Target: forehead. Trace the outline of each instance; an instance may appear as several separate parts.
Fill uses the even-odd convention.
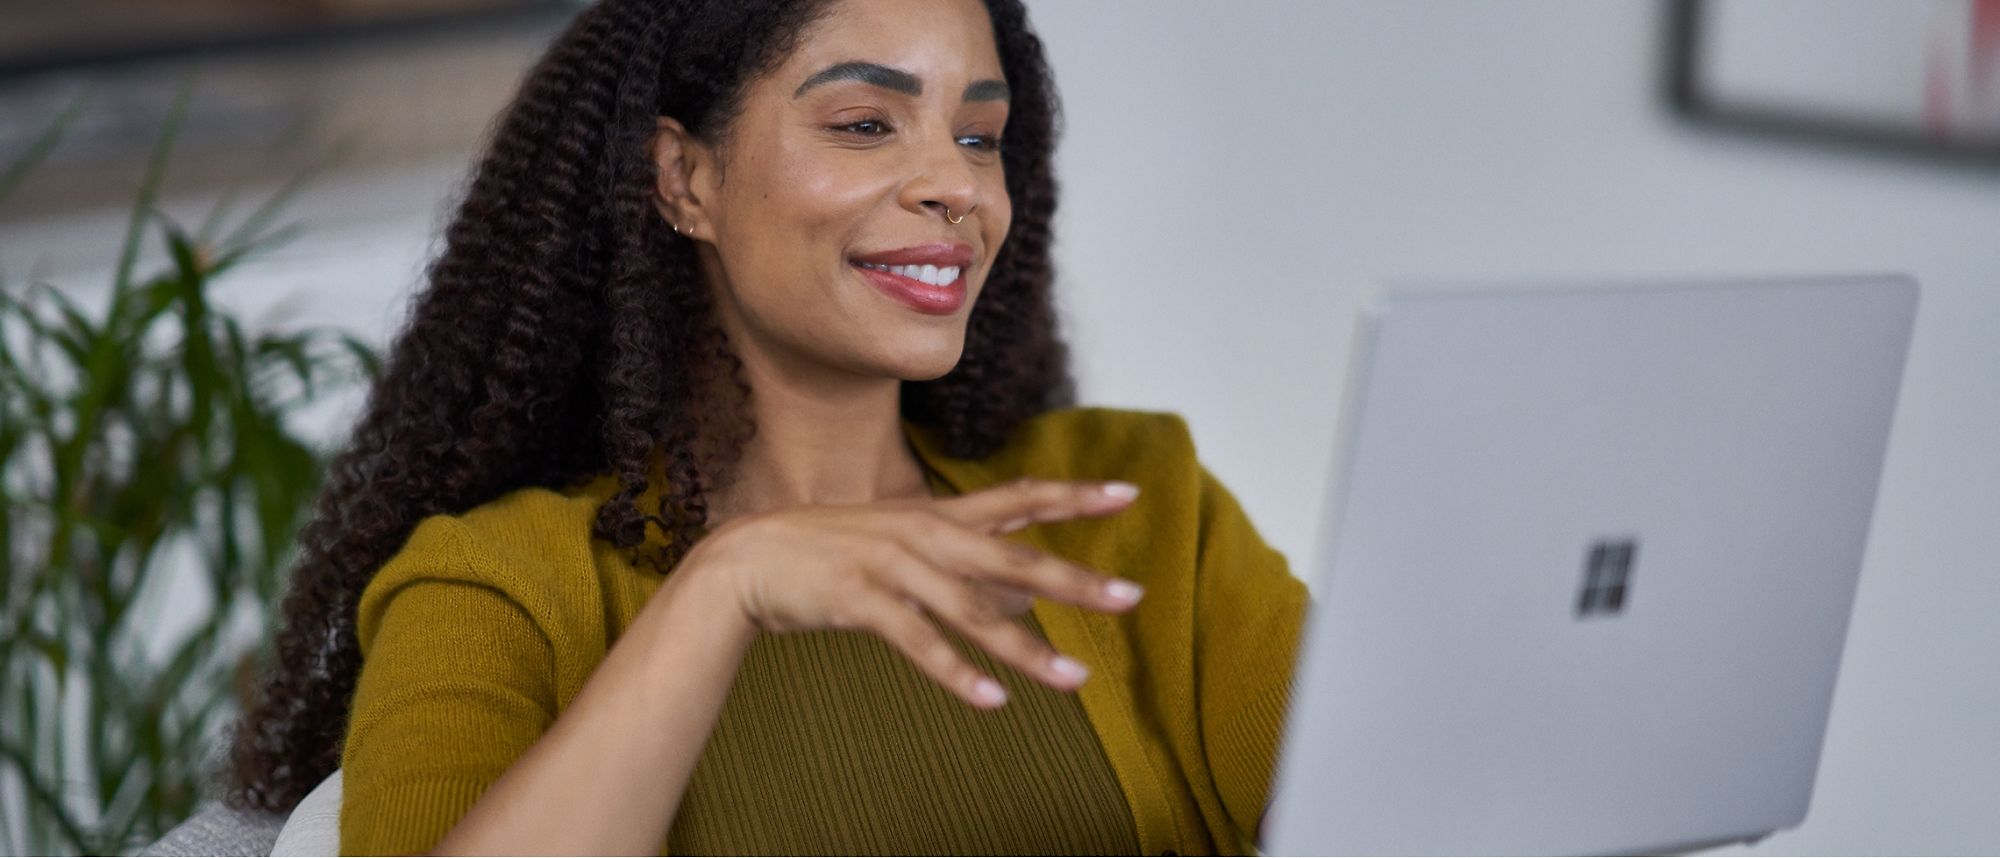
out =
[[[845,62],[869,62],[888,66],[943,83],[1003,76],[988,13],[982,0],[837,0],[816,23],[803,32],[793,53],[772,77],[778,86],[795,86],[828,66]]]

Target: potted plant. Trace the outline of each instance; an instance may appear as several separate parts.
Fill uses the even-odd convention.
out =
[[[326,458],[291,425],[301,407],[375,372],[376,355],[353,338],[322,330],[254,331],[210,301],[212,286],[255,254],[292,234],[275,223],[291,187],[240,219],[224,203],[198,229],[186,230],[155,209],[156,199],[186,104],[186,91],[157,143],[134,203],[104,307],[91,311],[45,284],[0,284],[0,644],[0,848],[16,854],[117,853],[146,844],[189,815],[205,797],[222,731],[233,716],[282,584],[297,527],[319,484]],[[0,198],[13,189],[60,140],[75,108],[0,176]],[[139,276],[141,250],[154,241],[168,253],[164,269]],[[162,606],[181,605],[174,635],[161,632]]]

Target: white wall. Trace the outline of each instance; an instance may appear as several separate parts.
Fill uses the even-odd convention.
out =
[[[1903,270],[1921,280],[1923,300],[1812,812],[1802,828],[1770,838],[1759,851],[1783,853],[1991,853],[2000,849],[2000,388],[2000,171],[1977,171],[1692,130],[1665,113],[1656,96],[1660,9],[1652,2],[1198,2],[1044,0],[1032,3],[1065,96],[1070,124],[1061,163],[1066,192],[1059,232],[1069,318],[1088,400],[1180,412],[1191,420],[1205,460],[1241,497],[1270,540],[1304,566],[1311,553],[1353,315],[1364,292],[1384,277],[1572,277]]]
[[[2000,375],[2000,170],[1977,171],[1692,130],[1664,113],[1654,92],[1660,10],[1651,2],[1376,2],[1144,0],[1030,0],[1068,104],[1060,246],[1067,316],[1087,401],[1181,412],[1191,421],[1205,460],[1240,496],[1268,538],[1303,568],[1311,554],[1353,317],[1361,295],[1383,277],[1587,277],[1904,270],[1923,283],[1922,307],[1812,813],[1802,829],[1770,838],[1761,851],[1788,853],[1991,853],[2000,850]],[[385,340],[461,163],[315,192],[298,209],[312,225],[307,238],[234,287],[240,301],[261,306],[294,294],[307,317],[367,328]],[[94,249],[89,217],[0,234],[0,264],[18,276],[39,252],[67,282],[110,251]]]

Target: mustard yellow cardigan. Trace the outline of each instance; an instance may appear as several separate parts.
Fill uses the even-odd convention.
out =
[[[1144,585],[1146,598],[1129,614],[1114,617],[1039,600],[1033,614],[1051,644],[1093,668],[1079,698],[1132,812],[1144,854],[1237,854],[1249,851],[1264,809],[1306,594],[1281,555],[1264,544],[1229,492],[1199,466],[1186,426],[1175,416],[1074,408],[1026,422],[1001,452],[980,461],[949,459],[931,431],[909,427],[911,445],[937,477],[962,494],[1019,477],[1131,481],[1144,490],[1131,509],[1107,519],[1036,526],[1016,536],[1023,542]],[[360,604],[358,630],[364,657],[344,747],[343,852],[419,851],[431,847],[568,705],[661,580],[589,533],[597,511],[617,487],[606,477],[568,493],[521,490],[461,515],[428,518],[366,588]],[[426,613],[461,618],[452,628],[403,629],[395,658],[371,656],[401,594],[436,600]]]

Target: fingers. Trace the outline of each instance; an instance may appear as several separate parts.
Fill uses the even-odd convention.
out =
[[[906,579],[903,584],[931,615],[950,625],[969,641],[999,661],[1009,665],[1029,677],[1061,690],[1075,690],[1088,676],[1088,670],[1081,663],[1062,655],[1018,623],[972,581],[941,574],[920,564],[914,564],[904,572]]]
[[[703,561],[737,576],[739,603],[748,618],[764,631],[781,632],[833,627],[873,632],[911,660],[923,673],[975,707],[1003,706],[1007,692],[955,648],[940,625],[1029,677],[1059,689],[1072,690],[1084,683],[1089,671],[1016,622],[1041,597],[1096,611],[1124,612],[1142,595],[1136,583],[1107,577],[1062,558],[997,537],[1034,521],[1058,521],[1116,513],[1130,505],[1138,490],[1129,484],[1023,480],[947,501],[785,510],[725,524],[697,549]]]
[[[1022,588],[997,582],[973,579],[966,582],[972,588],[979,598],[985,600],[997,613],[1012,618],[1017,618],[1027,613],[1032,609],[1035,594]]]
[[[939,630],[908,602],[881,594],[872,594],[856,606],[868,618],[858,624],[873,632],[899,651],[923,672],[951,692],[973,706],[990,710],[1005,705],[1007,692],[997,681],[978,670],[951,644]]]
[[[883,582],[998,660],[1032,678],[1059,689],[1074,690],[1089,676],[1084,665],[1062,655],[1013,619],[1030,608],[1035,594],[1096,610],[1119,612],[1132,608],[1140,594],[1137,584],[1104,576],[1063,559],[1029,547],[970,532],[955,524],[933,516],[930,521],[908,520],[895,530],[904,538],[894,551],[874,558],[874,565],[885,577]]]
[[[1121,613],[1135,606],[1143,591],[1133,582],[1108,577],[1063,558],[1020,544],[983,535],[946,520],[912,521],[897,530],[906,550],[922,558],[928,565],[974,583],[990,595],[994,604],[1012,608],[1008,617],[1025,612],[1035,596],[1098,611]]]
[[[940,510],[969,527],[991,534],[1011,533],[1029,525],[1111,515],[1125,509],[1140,494],[1137,486],[1127,482],[1061,481],[1022,478],[1008,483],[937,502]]]

